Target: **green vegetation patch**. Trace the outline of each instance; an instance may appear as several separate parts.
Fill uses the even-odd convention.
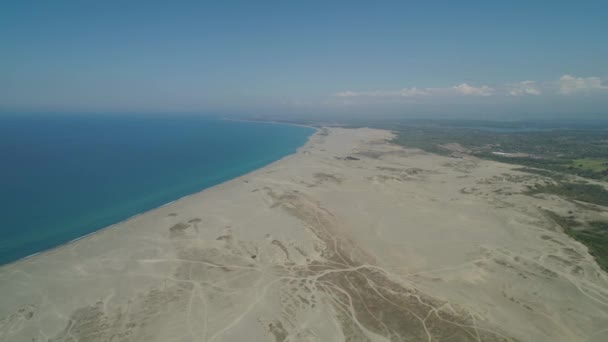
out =
[[[593,229],[567,229],[565,230],[568,235],[587,246],[589,252],[595,259],[598,264],[604,271],[608,272],[608,229]]]
[[[602,186],[595,184],[582,183],[562,182],[558,182],[554,184],[536,185],[534,187],[530,187],[526,194],[531,195],[542,193],[553,194],[563,197],[570,200],[575,200],[604,206],[608,206],[608,191]]]
[[[553,171],[546,170],[526,167],[522,167],[520,168],[516,168],[512,170],[523,172],[534,174],[556,180],[563,180],[566,178],[564,174]]]
[[[581,169],[601,173],[608,170],[608,161],[605,159],[599,159],[584,158],[578,159],[573,160],[570,166]]]
[[[545,210],[546,214],[556,223],[560,226],[565,229],[569,229],[577,227],[580,227],[582,224],[574,219],[574,216],[563,216],[559,215],[556,213],[551,211]]]
[[[588,248],[589,252],[595,259],[598,264],[604,271],[608,272],[608,222],[594,221],[583,224],[577,221],[571,216],[567,217],[559,215],[553,212],[547,211],[548,215],[559,225],[563,228],[565,233],[576,240],[582,243]]]
[[[457,144],[468,153],[477,157],[506,163],[521,165],[526,167],[546,170],[600,180],[608,180],[608,131],[574,130],[564,130],[533,132],[491,132],[459,127],[394,125],[380,128],[388,128],[398,133],[393,142],[409,147],[419,148],[426,151],[443,155],[451,155],[454,151],[446,147],[452,144]]]

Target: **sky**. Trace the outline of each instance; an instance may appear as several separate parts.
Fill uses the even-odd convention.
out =
[[[329,116],[334,115],[440,117],[522,118],[549,117],[608,117],[608,1],[312,1],[76,1],[58,0],[50,1],[9,0],[0,2],[0,112],[183,112]]]

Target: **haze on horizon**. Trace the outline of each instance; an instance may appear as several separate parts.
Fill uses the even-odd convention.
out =
[[[417,3],[348,1],[265,2],[231,1],[216,3],[199,2],[115,1],[93,2],[71,1],[36,2],[20,1],[0,3],[0,41],[2,45],[0,68],[0,112],[198,112],[318,116],[328,115],[428,117],[475,117],[489,119],[535,118],[605,118],[608,107],[608,46],[606,42],[608,2],[603,1],[522,1],[496,2],[480,1]]]

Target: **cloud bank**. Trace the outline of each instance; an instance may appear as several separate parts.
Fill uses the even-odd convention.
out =
[[[430,95],[430,91],[417,88],[402,88],[404,89],[397,90],[381,91],[383,90],[375,91],[365,91],[359,92],[351,91],[347,91],[336,93],[335,96],[340,97],[406,97],[423,96]]]
[[[415,87],[411,88],[404,88],[397,90],[387,90],[365,91],[358,92],[352,91],[345,91],[334,94],[334,96],[341,97],[414,97],[436,95],[453,95],[476,96],[491,96],[495,90],[485,85],[478,87],[463,83],[452,87],[442,88],[419,88]]]
[[[394,90],[343,91],[333,94],[334,97],[345,98],[413,98],[436,97],[480,97],[503,96],[515,97],[530,96],[538,96],[543,94],[552,95],[564,95],[587,94],[602,92],[608,92],[608,85],[605,85],[599,77],[576,77],[571,75],[565,74],[556,81],[540,82],[529,80],[522,81],[517,83],[511,83],[499,85],[492,87],[488,85],[472,85],[467,83],[463,83],[449,87],[423,88],[413,87]]]
[[[456,92],[462,95],[469,96],[490,96],[494,94],[494,89],[484,85],[480,87],[475,87],[470,85],[466,83],[462,83],[462,84],[452,87]]]
[[[600,78],[596,77],[575,77],[571,75],[566,74],[561,77],[558,82],[560,94],[569,95],[579,93],[589,93],[599,91],[604,91],[608,90],[608,86],[603,84]]]
[[[521,96],[528,95],[537,96],[543,94],[540,88],[535,81],[526,80],[528,81],[524,81],[514,84],[510,84],[506,86],[507,95],[512,96]]]

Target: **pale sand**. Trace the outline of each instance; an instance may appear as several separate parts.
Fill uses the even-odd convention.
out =
[[[418,341],[483,341],[506,340],[539,341],[608,341],[608,279],[582,245],[564,235],[539,206],[564,214],[573,209],[577,214],[608,218],[607,212],[587,211],[555,196],[528,197],[520,193],[526,185],[536,182],[540,177],[511,170],[514,166],[469,158],[443,157],[388,144],[391,132],[367,129],[353,130],[333,128],[319,131],[298,153],[252,173],[136,217],[78,241],[0,269],[0,341],[330,341]]]

